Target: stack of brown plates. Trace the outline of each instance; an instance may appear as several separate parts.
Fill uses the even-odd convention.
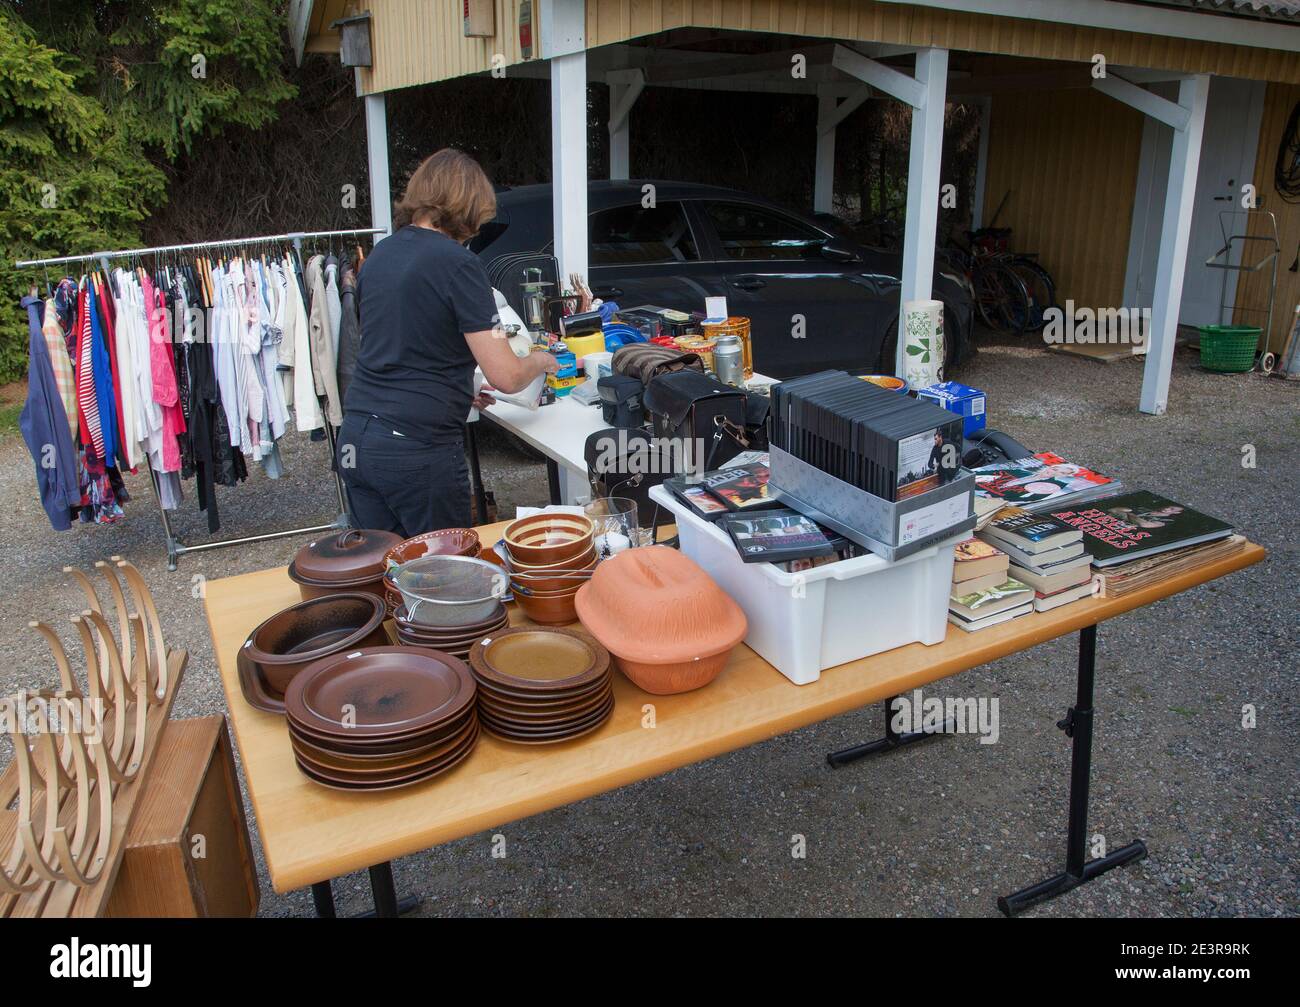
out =
[[[399,606],[394,615],[394,625],[397,642],[402,646],[428,648],[451,655],[463,661],[467,660],[471,647],[481,639],[507,627],[509,623],[509,615],[503,604],[498,606],[498,610],[489,618],[473,625],[450,627],[433,627],[410,621],[407,617],[405,606]]]
[[[572,739],[596,730],[611,717],[613,705],[611,656],[601,645],[572,630],[538,627],[521,627],[502,630],[475,643],[470,652],[471,671],[478,685],[479,718],[484,728],[501,739],[524,744],[548,744]]]
[[[296,762],[303,775],[322,785],[346,791],[385,790],[418,783],[448,771],[469,756],[479,738],[475,682],[464,662],[448,654],[402,647],[372,647],[333,656],[312,664],[293,679],[285,696],[285,713]]]

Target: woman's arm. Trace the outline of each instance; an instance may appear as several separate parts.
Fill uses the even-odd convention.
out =
[[[489,385],[496,389],[509,394],[521,391],[541,373],[556,373],[559,363],[551,353],[535,352],[524,358],[516,357],[502,329],[489,329],[464,334],[466,341]]]

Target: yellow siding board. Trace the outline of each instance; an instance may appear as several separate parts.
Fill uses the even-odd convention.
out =
[[[1101,52],[1110,63],[1254,78],[1300,85],[1300,55],[1290,52],[1218,44],[866,0],[587,0],[587,42],[593,48],[688,26],[911,45],[931,45],[972,52],[1085,62]],[[509,66],[521,61],[517,36],[518,0],[497,0],[497,38],[465,39],[462,33],[460,0],[368,0],[373,19],[375,67],[360,76],[363,93],[411,86],[489,70],[493,53],[500,52]],[[313,34],[329,32],[325,18],[342,15],[343,0],[317,4],[322,26],[313,25]],[[534,54],[538,43],[541,0],[534,0]]]
[[[1012,227],[1015,248],[1037,252],[1057,281],[1059,299],[1073,298],[1079,306],[1105,307],[1121,305],[1142,123],[1141,114],[1094,91],[1073,91],[999,95],[994,98],[990,131],[986,215],[992,213],[1009,189],[1010,197],[996,224]]]

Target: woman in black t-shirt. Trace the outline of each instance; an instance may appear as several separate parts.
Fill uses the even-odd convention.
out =
[[[480,260],[463,245],[496,213],[492,187],[479,165],[463,152],[445,148],[426,159],[412,175],[395,211],[395,233],[378,242],[357,276],[357,300],[362,331],[356,369],[348,388],[338,446],[338,466],[347,491],[354,526],[391,531],[407,537],[442,528],[467,526],[470,520],[468,469],[463,450],[465,425],[470,408],[492,404],[490,395],[473,396],[473,374],[477,363],[490,386],[509,393],[521,390],[540,374],[556,370],[556,359],[546,352],[516,357],[499,326],[494,295]]]

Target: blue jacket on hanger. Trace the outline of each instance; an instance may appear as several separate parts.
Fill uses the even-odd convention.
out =
[[[28,397],[20,416],[20,429],[35,463],[36,477],[42,504],[55,530],[68,530],[71,525],[71,511],[82,503],[76,464],[76,451],[49,355],[42,333],[43,306],[39,297],[27,296],[20,302],[28,311],[30,336]]]

